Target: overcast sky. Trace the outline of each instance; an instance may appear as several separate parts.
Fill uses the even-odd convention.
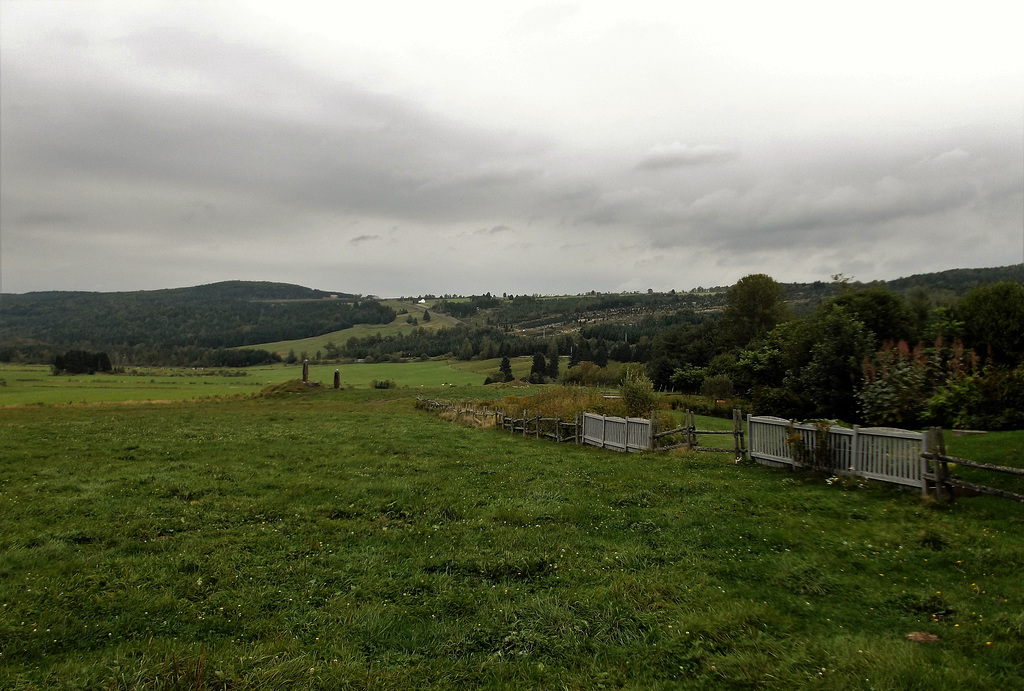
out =
[[[158,289],[235,279],[283,281],[316,288],[387,296],[454,293],[567,293],[727,285],[758,271],[782,281],[827,281],[837,272],[865,281],[956,268],[1003,266],[1024,261],[1024,62],[1019,15],[1010,2],[729,2],[519,2],[391,2],[214,1],[131,2],[0,0],[0,244],[3,291]]]

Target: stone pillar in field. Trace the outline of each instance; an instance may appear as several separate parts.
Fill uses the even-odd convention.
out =
[[[304,383],[308,383],[309,369],[308,359],[303,361],[302,380]]]
[[[334,376],[333,385],[334,389],[340,389],[340,370],[336,369]]]

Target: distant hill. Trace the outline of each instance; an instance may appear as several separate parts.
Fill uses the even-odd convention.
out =
[[[151,291],[102,293],[86,292],[40,292],[4,296],[0,304],[0,344],[11,346],[40,345],[55,347],[84,347],[123,350],[140,346],[222,348],[252,345],[271,341],[307,337],[346,328],[358,323],[388,323],[394,319],[395,311],[373,300],[361,300],[353,294],[327,292],[283,283],[230,281],[194,287]]]
[[[932,291],[948,291],[957,296],[961,296],[970,290],[980,285],[1005,281],[1024,283],[1024,263],[1001,267],[974,269],[955,269],[934,273],[920,274],[885,282],[895,292],[904,292],[919,286]]]
[[[196,362],[196,349],[225,349],[307,338],[346,329],[356,324],[388,324],[396,318],[395,310],[373,299],[280,283],[230,281],[193,287],[151,291],[104,293],[82,292],[41,292],[3,296],[0,300],[0,360],[18,354],[39,361],[64,348],[106,349],[132,362]],[[647,337],[693,313],[712,314],[723,309],[727,286],[707,291],[612,295],[596,293],[555,298],[523,296],[498,299],[489,296],[439,302],[436,309],[465,321],[465,327],[492,325],[552,335],[586,328],[592,331],[617,324],[628,325]],[[935,303],[953,300],[979,285],[1007,280],[1024,283],[1024,264],[1002,267],[954,270],[916,275],[882,283],[901,294],[924,289]],[[839,290],[834,282],[784,284],[791,304],[798,314],[807,314]],[[460,344],[466,335],[456,335]]]

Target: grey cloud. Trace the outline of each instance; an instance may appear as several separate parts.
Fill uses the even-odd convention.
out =
[[[728,162],[739,158],[738,152],[715,146],[705,145],[690,146],[676,143],[657,147],[635,165],[634,169],[640,171],[659,171],[668,169],[685,168]]]
[[[314,111],[330,115],[309,123],[278,113],[204,101],[203,97],[105,88],[103,84],[55,84],[20,70],[4,69],[4,168],[17,172],[18,184],[4,186],[5,203],[17,204],[19,193],[34,185],[62,185],[96,202],[99,194],[142,211],[151,205],[163,207],[175,189],[191,199],[197,191],[236,198],[236,204],[220,203],[218,208],[242,207],[250,199],[252,213],[220,214],[225,225],[249,226],[257,215],[276,223],[295,209],[440,221],[478,217],[513,209],[539,194],[534,187],[541,174],[536,167],[524,167],[518,159],[545,149],[537,140],[508,140],[434,116],[397,99],[380,96],[344,83],[319,80],[299,70],[293,75],[277,59],[259,54],[269,73],[279,73],[281,81],[305,82],[301,95]]]
[[[250,278],[297,279],[281,267],[294,260],[302,278],[311,261],[301,242],[278,243],[285,236],[332,246],[318,255],[323,286],[388,294],[388,281],[402,281],[406,293],[438,289],[410,268],[397,278],[357,264],[397,232],[413,234],[438,251],[427,264],[446,280],[478,281],[464,290],[494,290],[499,276],[517,292],[564,284],[572,290],[624,284],[619,272],[640,262],[653,274],[646,285],[679,287],[673,262],[695,272],[693,284],[726,283],[722,268],[773,271],[784,257],[786,279],[799,269],[816,276],[824,269],[867,275],[862,262],[921,271],[908,257],[928,258],[932,266],[1006,263],[1004,244],[1019,247],[1022,201],[1019,127],[979,132],[965,128],[898,141],[873,133],[860,138],[770,140],[764,132],[682,129],[722,145],[670,142],[641,153],[580,136],[574,145],[471,123],[473,115],[445,117],[410,100],[329,76],[331,69],[309,70],[273,51],[233,42],[203,28],[169,27],[131,34],[104,48],[103,55],[127,53],[119,73],[102,61],[78,60],[97,48],[94,35],[68,33],[21,53],[5,48],[0,76],[0,219],[4,235],[5,282],[17,273],[35,276],[51,265],[62,278],[107,274],[180,285],[194,275],[202,283],[251,270]],[[496,240],[510,243],[501,261],[467,274],[442,248],[474,244],[485,251]],[[571,19],[577,7],[556,4],[524,17],[517,31],[543,31]],[[339,262],[367,285],[330,285]],[[560,253],[536,253],[542,247],[569,247],[581,266],[568,267]],[[969,244],[981,232],[990,233],[989,242]],[[678,135],[666,129],[646,141]]]

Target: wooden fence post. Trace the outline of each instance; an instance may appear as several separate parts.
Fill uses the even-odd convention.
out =
[[[303,361],[302,375],[302,379],[303,383],[308,383],[309,367],[308,358]]]
[[[340,370],[336,369],[334,374],[333,389],[340,389]]]
[[[946,483],[946,479],[948,475],[948,467],[945,458],[946,452],[943,433],[941,427],[932,428],[935,438],[935,449],[934,453],[938,456],[934,459],[935,467],[936,489],[936,498],[938,501],[953,500],[951,489],[947,490]]]
[[[849,470],[856,474],[859,474],[863,465],[860,458],[860,446],[859,425],[852,425],[852,435],[850,447],[850,465]]]
[[[733,412],[733,430],[735,446],[735,462],[739,463],[743,460],[742,455],[741,443],[742,427],[740,420],[740,411],[734,407]]]

